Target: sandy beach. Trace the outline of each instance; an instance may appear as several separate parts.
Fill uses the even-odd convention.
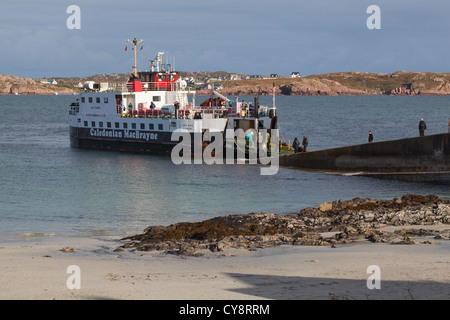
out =
[[[244,300],[265,299],[288,300],[292,299],[337,300],[381,300],[399,299],[403,300],[450,299],[450,241],[431,239],[433,244],[397,245],[364,242],[357,244],[339,245],[335,248],[328,246],[282,246],[251,251],[230,249],[225,252],[211,252],[201,257],[181,256],[151,252],[129,251],[113,252],[121,243],[117,239],[88,237],[84,238],[72,238],[54,236],[24,237],[23,241],[0,244],[0,299],[33,299],[56,300],[79,299],[120,299],[209,300],[221,299]],[[379,288],[369,289],[367,283],[372,274],[368,272],[368,266],[379,266]],[[80,289],[68,287],[68,278],[74,284],[73,277],[77,272],[67,270],[74,265],[78,267]],[[64,253],[62,248],[72,248]],[[370,283],[375,284],[373,277]]]

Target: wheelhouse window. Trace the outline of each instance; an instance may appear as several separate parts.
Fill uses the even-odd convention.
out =
[[[99,127],[102,128],[103,128],[103,122],[99,122]]]
[[[89,104],[90,103],[94,102],[93,101],[93,98],[92,97],[88,97]]]
[[[84,126],[87,127],[88,127],[88,121],[84,121]]]
[[[91,124],[92,127],[95,127],[95,121],[92,121]]]
[[[119,122],[115,122],[115,128],[119,129],[120,127],[120,123]]]
[[[149,130],[154,130],[154,125],[155,124],[151,123],[149,125]]]
[[[142,123],[141,122],[140,127],[141,130],[145,130],[145,125],[146,124]]]
[[[96,103],[100,103],[100,97],[96,97]]]
[[[128,128],[128,123],[123,123],[123,128],[126,129]]]
[[[163,124],[158,124],[158,130],[163,130]]]
[[[136,123],[132,123],[132,125],[131,123],[132,129],[136,129]]]
[[[84,103],[85,103],[85,97],[81,97],[81,102]]]
[[[104,97],[104,103],[108,103],[108,97]]]

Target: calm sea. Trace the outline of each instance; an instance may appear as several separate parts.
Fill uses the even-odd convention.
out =
[[[88,236],[101,234],[123,236],[142,232],[148,225],[166,225],[182,221],[198,221],[221,215],[256,212],[292,213],[309,206],[316,206],[325,201],[363,197],[390,199],[407,193],[436,194],[444,198],[450,198],[449,186],[430,184],[380,180],[372,178],[340,176],[281,168],[275,176],[261,176],[259,166],[247,165],[174,165],[168,157],[73,149],[69,145],[68,112],[70,103],[75,100],[76,96],[0,96],[0,241],[18,240],[25,234],[51,234]],[[308,135],[310,150],[364,143],[367,141],[368,131],[372,129],[376,141],[418,136],[417,124],[422,116],[428,124],[427,134],[447,132],[450,113],[450,97],[391,97],[387,96],[315,97],[278,96],[276,100],[282,136],[287,139]],[[272,97],[260,97],[261,104],[272,105]],[[201,102],[203,97],[196,97],[196,102]],[[254,97],[239,97],[250,101]]]

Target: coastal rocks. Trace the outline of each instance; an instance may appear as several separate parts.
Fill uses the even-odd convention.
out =
[[[408,194],[392,200],[363,199],[341,200],[323,203],[315,208],[304,208],[297,214],[282,215],[270,213],[255,213],[225,216],[194,223],[183,222],[167,226],[151,226],[145,229],[143,234],[135,235],[122,239],[126,243],[121,247],[141,251],[156,251],[184,255],[202,255],[205,251],[220,252],[233,248],[251,250],[282,245],[329,245],[333,246],[360,241],[382,242],[396,244],[413,244],[418,243],[413,237],[433,236],[437,239],[448,239],[447,235],[450,231],[450,226],[439,232],[433,229],[426,229],[425,226],[450,224],[450,201],[443,200],[434,195],[426,196]],[[387,227],[395,228],[389,231]]]

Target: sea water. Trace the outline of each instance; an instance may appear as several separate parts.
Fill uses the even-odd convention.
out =
[[[105,151],[74,149],[69,146],[68,106],[77,96],[0,96],[0,242],[27,235],[50,234],[84,236],[101,234],[124,236],[142,232],[148,225],[166,225],[183,221],[199,221],[222,215],[256,212],[297,213],[303,208],[318,205],[323,202],[360,197],[391,199],[407,193],[436,194],[445,199],[450,198],[449,185],[384,180],[365,177],[336,175],[282,168],[273,176],[262,176],[257,165],[174,165],[169,156],[154,156]],[[345,96],[331,97],[277,96],[275,101],[281,129],[281,137],[291,141],[296,137],[308,136],[310,150],[365,143],[370,129],[377,141],[418,136],[418,121],[423,117],[428,125],[427,135],[448,132],[448,120],[450,116],[450,97]],[[261,96],[260,104],[272,105],[272,96]],[[239,97],[251,102],[254,97]],[[197,102],[206,97],[196,97]]]

